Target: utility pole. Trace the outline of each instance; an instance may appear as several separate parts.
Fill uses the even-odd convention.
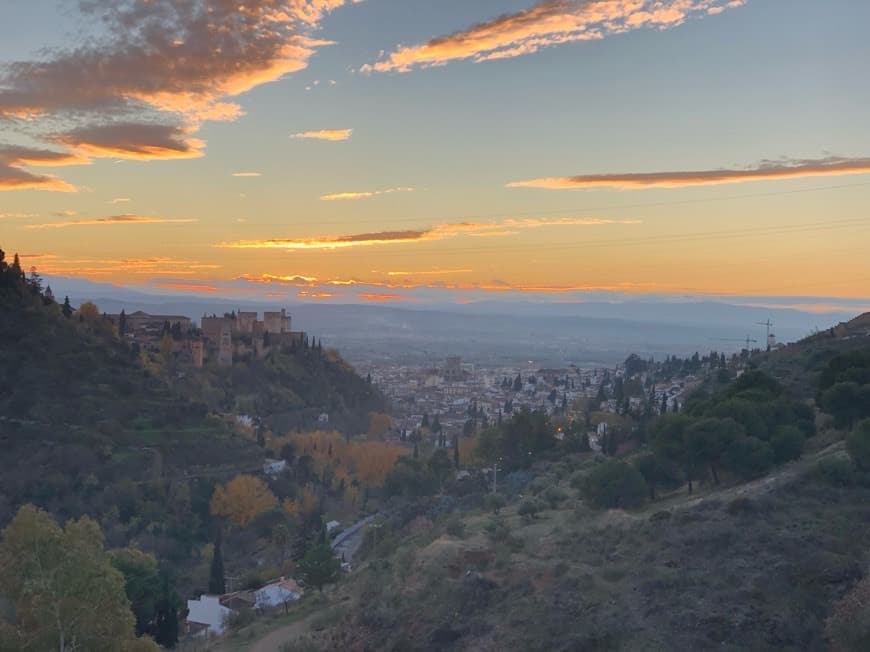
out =
[[[763,325],[766,326],[766,338],[765,342],[767,350],[771,349],[769,345],[770,339],[770,330],[773,325],[769,318],[764,322],[755,322],[759,325]]]
[[[495,494],[497,490],[497,477],[498,465],[498,461],[496,461],[493,465],[493,488],[492,493]]]

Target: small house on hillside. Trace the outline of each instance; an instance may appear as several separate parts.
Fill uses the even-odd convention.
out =
[[[255,591],[254,595],[256,602],[256,608],[259,610],[265,610],[283,605],[301,598],[303,592],[301,588],[293,579],[282,579],[268,584]]]
[[[187,600],[188,611],[187,622],[187,631],[196,636],[220,635],[224,633],[226,620],[236,612],[222,605],[220,596],[212,595],[203,595],[197,600]]]
[[[287,464],[285,460],[277,460],[267,459],[263,465],[263,471],[265,475],[271,476],[275,476],[279,475],[285,471],[287,467]]]

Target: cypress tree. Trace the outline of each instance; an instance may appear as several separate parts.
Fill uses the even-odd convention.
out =
[[[210,569],[209,585],[208,589],[210,594],[215,595],[220,595],[224,594],[226,590],[225,583],[225,572],[222,554],[222,535],[220,527],[218,527],[214,548],[213,557]]]
[[[68,319],[73,315],[73,309],[70,303],[68,296],[65,296],[64,302],[62,306],[61,311],[64,317]]]
[[[170,583],[168,573],[164,572],[161,595],[156,607],[155,629],[154,636],[155,641],[162,646],[170,649],[174,648],[178,640],[179,628],[178,612],[180,604],[180,598]]]

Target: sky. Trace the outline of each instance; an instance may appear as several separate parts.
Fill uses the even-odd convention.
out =
[[[0,2],[0,246],[45,275],[77,277],[157,292],[324,302],[470,303],[491,298],[568,302],[600,297],[712,297],[817,310],[870,305],[870,130],[867,126],[870,3],[847,0],[423,0],[135,0]]]

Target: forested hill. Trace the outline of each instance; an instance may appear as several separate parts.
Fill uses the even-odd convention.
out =
[[[240,361],[230,369],[191,369],[161,353],[146,354],[121,341],[116,328],[93,307],[78,312],[46,296],[38,277],[26,278],[16,260],[0,262],[0,482],[0,527],[7,523],[20,505],[30,502],[64,519],[87,514],[101,522],[110,545],[123,545],[148,531],[153,548],[181,562],[194,546],[210,538],[208,504],[216,482],[240,472],[260,469],[267,452],[248,437],[234,432],[233,414],[259,415],[277,434],[315,422],[320,412],[329,412],[332,427],[365,428],[369,411],[383,407],[382,396],[333,353],[312,348],[289,353],[276,352],[259,361]]]

